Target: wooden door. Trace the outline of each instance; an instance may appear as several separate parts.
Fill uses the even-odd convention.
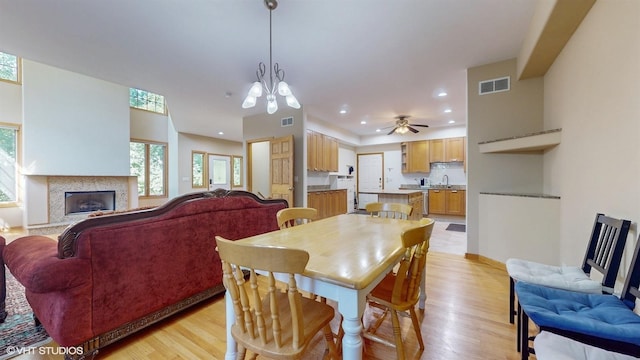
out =
[[[429,141],[425,140],[421,141],[417,141],[409,142],[409,147],[408,151],[409,157],[409,172],[422,172],[426,173],[430,172],[429,144]]]
[[[444,139],[435,139],[429,141],[429,155],[430,163],[439,162],[445,162],[445,156],[444,152],[445,150],[444,143]]]
[[[288,136],[271,140],[270,145],[271,150],[270,155],[270,160],[271,166],[270,170],[271,188],[271,198],[282,198],[288,201],[290,207],[294,207],[294,171],[293,167],[294,161],[294,150],[293,135]]]
[[[445,162],[451,162],[464,161],[465,156],[464,155],[464,137],[459,137],[457,138],[451,138],[445,139]]]
[[[307,130],[307,135],[306,137],[307,141],[307,170],[313,171],[317,171],[317,162],[316,158],[317,154],[315,139],[313,131]]]
[[[446,198],[447,214],[454,215],[465,215],[466,211],[466,191],[462,190],[446,190]]]
[[[445,190],[429,190],[429,214],[446,214],[446,205]]]

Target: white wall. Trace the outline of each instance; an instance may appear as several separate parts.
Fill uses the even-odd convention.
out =
[[[178,152],[177,167],[179,174],[179,193],[183,194],[196,191],[202,191],[207,189],[192,187],[192,151],[197,151],[211,154],[243,156],[243,146],[241,142],[223,140],[192,134],[180,133],[178,136]],[[242,184],[246,184],[245,180]]]
[[[125,87],[23,59],[23,173],[31,175],[48,175],[129,176],[129,90]]]
[[[627,250],[636,243],[637,223],[640,219],[640,189],[637,185],[640,178],[640,68],[640,2],[635,0],[599,0],[594,5],[546,75],[544,81],[544,120],[546,128],[562,128],[562,140],[556,150],[544,155],[544,191],[562,195],[560,256],[562,262],[580,264],[596,211],[603,212],[611,216],[633,220],[632,231],[628,238]],[[626,273],[628,267],[624,263],[621,272]]]
[[[467,253],[481,255],[488,258],[497,260],[497,254],[479,252],[481,248],[486,249],[492,248],[480,244],[479,230],[480,226],[479,217],[482,210],[479,203],[480,192],[541,193],[543,189],[543,156],[526,154],[488,154],[480,153],[478,143],[493,140],[543,131],[543,78],[537,78],[521,81],[516,80],[516,60],[512,59],[496,63],[471,68],[467,70],[468,107],[467,170],[468,174],[467,199]],[[511,76],[510,91],[484,95],[478,95],[478,82],[504,76]]]

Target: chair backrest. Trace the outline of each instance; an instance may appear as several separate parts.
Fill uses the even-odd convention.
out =
[[[414,304],[418,301],[420,290],[420,281],[423,275],[426,264],[426,256],[428,251],[430,238],[435,220],[428,218],[422,218],[418,226],[404,231],[401,235],[402,242],[406,252],[404,257],[401,261],[396,273],[391,302],[395,304]]]
[[[620,297],[631,309],[634,306],[637,298],[640,298],[640,235],[636,243],[635,249],[624,284],[623,290]]]
[[[250,245],[216,236],[217,248],[222,262],[224,286],[232,300],[235,318],[235,328],[241,330],[242,336],[251,339],[259,337],[263,344],[275,343],[275,348],[281,348],[285,345],[292,345],[294,349],[300,348],[306,343],[300,291],[298,292],[294,275],[303,273],[310,256],[306,251],[296,249]],[[277,288],[274,276],[275,272],[288,274],[289,281],[286,285],[286,295]],[[258,285],[256,270],[262,270],[267,272],[268,287],[262,291]],[[292,329],[281,329],[280,320],[284,317],[291,317]],[[267,315],[263,310],[263,301],[268,297],[270,306]],[[245,276],[242,269],[249,270],[249,287],[245,287]],[[288,299],[289,306],[283,307],[278,305],[285,295]],[[290,311],[287,315],[282,313],[285,308]],[[242,339],[235,338],[237,342],[242,343]],[[272,326],[264,326],[270,322]],[[311,336],[316,334],[307,334]]]
[[[301,207],[292,207],[279,210],[277,214],[276,214],[278,226],[282,229],[305,223],[311,222],[317,218],[317,211],[315,208]]]
[[[411,205],[398,203],[385,203],[375,202],[373,203],[368,203],[365,207],[366,211],[373,216],[392,218],[399,219],[408,219],[414,209]]]
[[[594,269],[603,274],[602,284],[604,293],[613,293],[616,280],[626,242],[627,236],[631,222],[628,220],[622,220],[609,217],[602,214],[597,214],[587,250],[582,265],[582,269],[586,274],[590,274],[591,270]]]

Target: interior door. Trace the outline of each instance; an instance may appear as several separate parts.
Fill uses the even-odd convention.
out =
[[[294,207],[294,142],[293,134],[289,136],[273,139],[270,144],[270,160],[271,198],[281,198],[286,199],[290,207]]]
[[[358,154],[358,192],[372,191],[370,192],[383,190],[383,153],[374,153],[370,154]]]
[[[229,156],[208,154],[208,161],[209,191],[211,191],[220,188],[227,190],[231,190],[231,157]]]
[[[384,172],[383,155],[382,153],[374,153],[370,154],[358,154],[358,177],[358,208],[362,209],[365,208],[367,203],[378,201],[377,194],[359,194],[362,192],[380,192],[383,188],[383,176]]]

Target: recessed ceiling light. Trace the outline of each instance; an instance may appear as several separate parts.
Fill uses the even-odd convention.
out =
[[[444,113],[451,113],[452,111],[452,109],[448,108],[444,110]]]
[[[442,97],[447,96],[447,92],[443,91],[440,91],[438,94],[439,97]]]
[[[219,130],[218,135],[224,135],[224,132],[220,131]]]
[[[381,129],[378,128],[377,130],[376,128],[376,132],[381,132]]]
[[[342,109],[338,112],[341,114],[346,114],[347,112],[347,110],[343,109]]]
[[[453,120],[449,120],[448,123],[451,124],[455,123],[455,121]]]
[[[363,120],[359,123],[363,125],[367,123],[365,120]]]

